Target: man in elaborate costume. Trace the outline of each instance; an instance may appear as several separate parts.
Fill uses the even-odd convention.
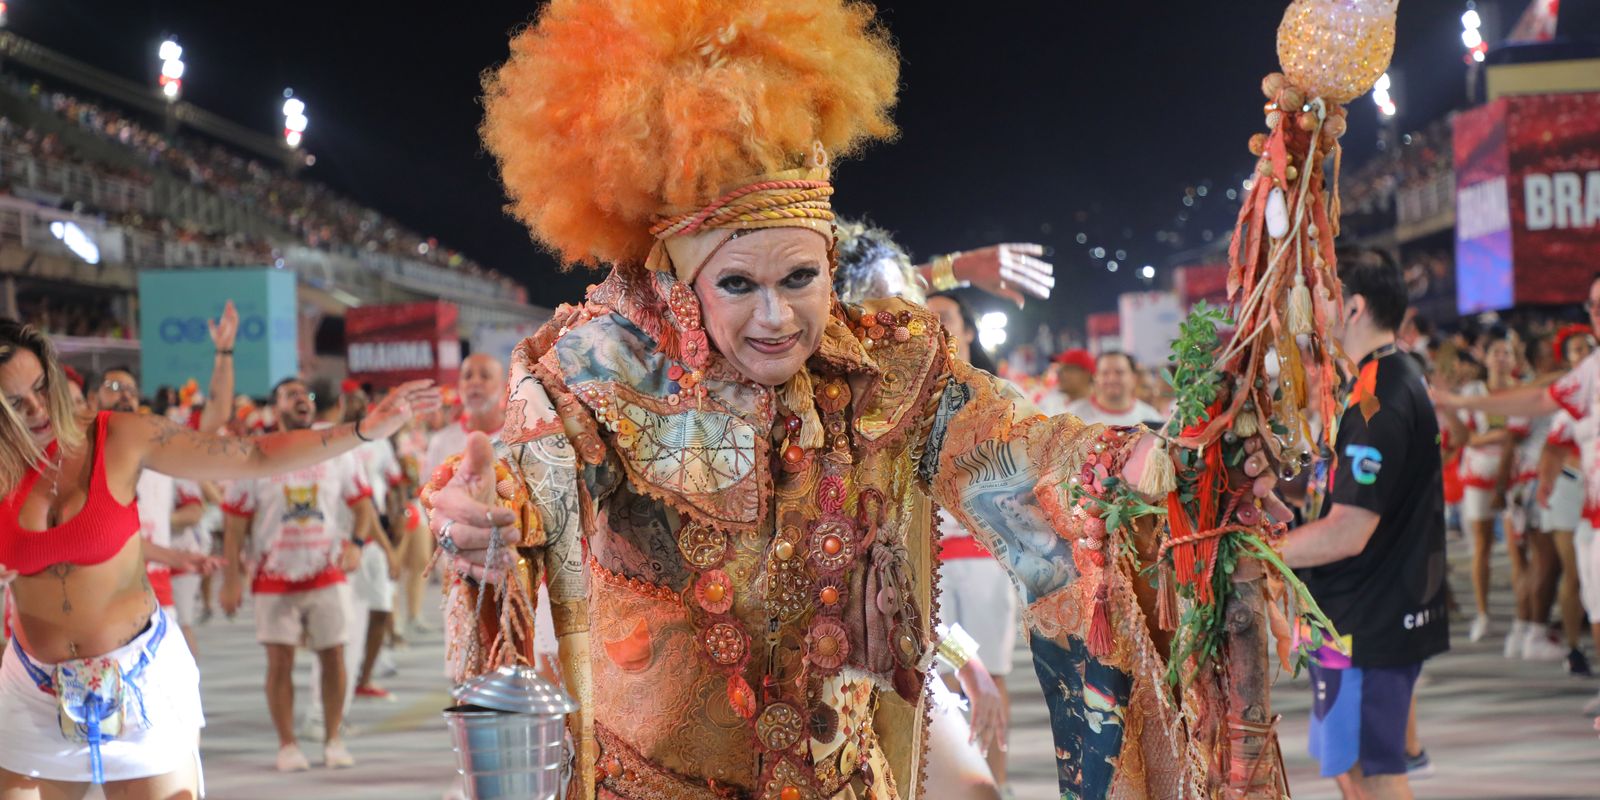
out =
[[[577,743],[577,797],[799,800],[919,797],[926,669],[934,651],[936,546],[922,493],[952,513],[1016,578],[1051,711],[1063,797],[1278,796],[1281,784],[1266,692],[1264,623],[1259,607],[1227,604],[1249,572],[1232,537],[1265,528],[1249,479],[1269,466],[1254,431],[1216,445],[1201,463],[1160,448],[1148,433],[1043,416],[1001,383],[953,356],[935,316],[898,298],[844,306],[830,292],[834,237],[829,160],[891,133],[897,57],[866,6],[834,0],[555,0],[512,41],[512,57],[487,79],[485,142],[499,162],[513,211],[564,264],[609,265],[609,275],[514,351],[505,428],[493,448],[481,433],[436,473],[424,494],[432,529],[453,568],[447,592],[450,672],[458,680],[531,656],[533,585],[547,580],[564,681],[581,705],[569,724]],[[1153,561],[1169,576],[1177,558],[1179,597],[1207,627],[1180,625],[1171,692],[1166,649],[1171,587],[1157,593],[1142,575]],[[1202,511],[1176,540],[1160,542],[1155,496]],[[1220,641],[1237,633],[1247,666],[1231,676]],[[1211,389],[1213,398],[1223,424],[1237,415]],[[1281,268],[1263,277],[1287,291]]]

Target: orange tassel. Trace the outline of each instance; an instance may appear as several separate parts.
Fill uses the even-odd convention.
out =
[[[1158,627],[1165,631],[1173,631],[1176,627],[1176,606],[1175,588],[1173,584],[1172,567],[1163,563],[1158,569],[1156,617]]]
[[[1108,603],[1108,583],[1103,580],[1096,592],[1091,623],[1088,633],[1087,644],[1089,653],[1098,658],[1103,658],[1111,654],[1113,646],[1110,628]]]

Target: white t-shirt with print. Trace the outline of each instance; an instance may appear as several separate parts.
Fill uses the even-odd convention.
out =
[[[233,482],[226,490],[224,508],[230,514],[251,517],[249,558],[259,592],[263,583],[300,583],[319,578],[331,569],[336,570],[344,543],[351,539],[353,516],[349,506],[372,494],[355,459],[347,453],[317,464],[276,476]]]

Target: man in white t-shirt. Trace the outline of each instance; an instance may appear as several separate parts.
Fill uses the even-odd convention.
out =
[[[1160,421],[1161,416],[1153,407],[1137,398],[1139,379],[1137,364],[1132,356],[1124,352],[1109,351],[1100,354],[1096,360],[1092,389],[1088,397],[1068,404],[1065,410],[1086,422],[1120,426],[1127,426]]]
[[[345,573],[357,567],[360,554],[351,536],[363,537],[377,526],[370,491],[354,458],[347,454],[309,467],[269,478],[233,482],[225,493],[225,578],[221,596],[223,611],[232,614],[241,604],[244,577],[250,576],[258,640],[267,650],[266,692],[269,710],[281,744],[276,764],[280,771],[300,771],[310,768],[293,732],[294,709],[293,665],[297,646],[303,642],[317,654],[325,723],[324,763],[330,767],[349,767],[354,763],[339,734],[345,703],[346,673],[343,650],[347,637]],[[279,425],[288,430],[311,428],[315,413],[312,396],[303,382],[292,378],[278,383],[272,394]]]
[[[373,681],[373,673],[392,619],[399,558],[395,554],[396,533],[400,531],[404,512],[397,510],[395,516],[389,516],[389,494],[402,483],[403,474],[394,447],[387,438],[364,443],[350,453],[368,486],[372,488],[372,502],[377,514],[379,530],[362,548],[360,566],[352,577],[352,588],[367,610],[363,639],[353,697],[384,700],[392,699],[391,693]],[[340,412],[345,422],[355,422],[364,414],[369,401],[367,395],[358,387],[346,387],[340,397]]]
[[[1531,417],[1551,415],[1559,409],[1567,412],[1573,420],[1571,436],[1579,448],[1585,495],[1582,512],[1574,538],[1582,599],[1591,621],[1600,619],[1600,542],[1595,541],[1600,533],[1600,351],[1595,351],[1562,378],[1549,386],[1528,385],[1479,397],[1469,397],[1440,393],[1434,399],[1439,406],[1503,415]],[[1591,279],[1584,305],[1595,333],[1600,337],[1600,272]],[[1584,708],[1589,714],[1600,712],[1600,695]]]

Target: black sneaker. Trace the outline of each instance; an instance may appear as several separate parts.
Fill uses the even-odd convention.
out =
[[[1414,755],[1406,755],[1406,776],[1412,780],[1419,780],[1432,777],[1435,771],[1430,759],[1425,749]]]
[[[1574,677],[1594,677],[1588,660],[1580,649],[1573,648],[1567,656],[1567,673]]]

